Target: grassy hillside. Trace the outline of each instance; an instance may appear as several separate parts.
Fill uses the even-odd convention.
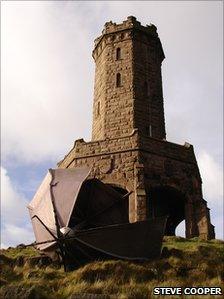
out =
[[[0,298],[7,298],[22,299],[61,298],[110,298],[123,299],[130,298],[134,299],[155,298],[165,298],[152,295],[154,286],[217,286],[222,286],[223,278],[224,242],[219,240],[201,241],[197,238],[188,240],[178,237],[165,237],[163,244],[163,253],[161,258],[152,262],[136,263],[121,261],[100,261],[90,263],[72,272],[64,273],[62,268],[59,265],[53,264],[46,258],[40,258],[40,253],[32,248],[13,248],[0,251],[1,280]],[[210,298],[209,296],[189,296],[186,298]],[[83,296],[83,294],[98,294],[94,296]],[[176,295],[171,298],[181,298]],[[219,298],[214,296],[212,298]]]

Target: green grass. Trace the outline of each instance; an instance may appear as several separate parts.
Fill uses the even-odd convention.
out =
[[[50,299],[59,298],[63,299],[68,298],[73,294],[82,294],[86,293],[99,294],[108,294],[110,298],[123,299],[161,298],[162,297],[152,295],[154,286],[176,286],[180,287],[189,286],[222,286],[223,276],[223,265],[224,257],[223,250],[224,242],[216,240],[206,241],[202,241],[197,238],[188,240],[178,237],[164,237],[163,247],[166,247],[162,258],[150,262],[136,263],[118,260],[98,261],[87,264],[72,272],[64,273],[63,269],[53,265],[40,267],[36,266],[30,266],[28,262],[21,266],[16,265],[16,260],[21,257],[25,257],[26,260],[39,255],[39,252],[32,248],[1,250],[1,265],[2,269],[0,294],[1,298],[36,298],[48,298]],[[194,298],[200,299],[202,296],[198,296]],[[209,298],[207,295],[202,298]],[[175,298],[181,298],[177,296]]]
[[[39,256],[40,254],[40,252],[32,247],[29,247],[21,249],[17,248],[10,248],[6,250],[2,249],[1,251],[0,249],[0,253],[10,258],[15,259],[21,256],[26,257],[32,257]]]

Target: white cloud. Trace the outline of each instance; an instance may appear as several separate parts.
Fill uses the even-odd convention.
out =
[[[210,154],[205,151],[201,151],[198,155],[198,164],[200,171],[202,179],[203,185],[202,183],[203,195],[204,199],[208,202],[208,208],[210,208],[211,220],[212,224],[215,225],[215,229],[216,237],[217,238],[223,239],[223,185],[223,170],[221,166],[215,160]]]
[[[1,241],[4,247],[13,245],[17,245],[22,242],[27,243],[31,242],[34,239],[31,227],[29,219],[27,205],[27,201],[23,194],[19,193],[17,189],[14,187],[13,183],[7,173],[6,169],[1,166]]]
[[[27,201],[23,194],[19,193],[11,181],[9,176],[8,175],[6,170],[2,166],[1,168],[1,207],[2,217],[3,221],[13,221],[13,223],[20,223],[28,214],[28,210],[26,209]]]
[[[66,19],[61,20],[53,9],[50,4],[34,2],[30,5],[25,4],[3,5],[2,23],[4,29],[2,33],[2,124],[3,154],[5,158],[12,156],[25,162],[34,161],[38,162],[47,158],[55,159],[64,154],[73,143],[73,139],[88,135],[84,128],[89,129],[87,124],[91,117],[91,104],[93,73],[91,77],[91,52],[90,45],[93,39],[86,39],[88,32],[80,28],[79,20],[75,18],[71,19],[68,14]],[[85,79],[85,88],[81,88]],[[82,58],[82,64],[78,63]]]
[[[21,227],[11,224],[6,224],[4,229],[3,230],[3,235],[2,237],[3,241],[1,244],[1,248],[6,248],[10,246],[15,246],[23,243],[24,244],[29,244],[33,242],[34,240],[34,236],[30,226],[27,226]]]
[[[198,163],[201,175],[202,176],[203,188],[204,197],[208,199],[210,203],[220,205],[222,204],[223,192],[223,171],[221,166],[217,164],[213,157],[206,152],[205,151],[201,151],[198,156]]]

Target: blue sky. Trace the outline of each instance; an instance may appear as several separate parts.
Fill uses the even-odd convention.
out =
[[[2,147],[1,180],[2,185],[1,204],[2,209],[1,242],[4,247],[33,241],[33,235],[26,206],[33,196],[48,168],[55,168],[56,164],[71,148],[75,139],[83,138],[87,141],[91,139],[92,104],[93,97],[94,63],[91,55],[94,39],[101,34],[104,23],[111,20],[118,23],[133,14],[144,25],[152,23],[157,26],[166,57],[162,67],[167,140],[181,144],[186,141],[194,145],[203,181],[203,192],[211,211],[212,222],[216,227],[217,238],[223,238],[222,224],[223,220],[223,160],[223,89],[222,85],[223,47],[223,29],[222,1],[70,1],[1,1],[1,38],[2,48],[1,91],[2,107],[1,111]],[[182,224],[177,232],[183,235],[184,228]]]

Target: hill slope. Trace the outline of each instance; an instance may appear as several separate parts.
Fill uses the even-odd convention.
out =
[[[0,251],[1,269],[2,267],[0,297],[3,298],[25,299],[58,298],[118,298],[123,299],[130,298],[134,299],[155,298],[161,298],[163,297],[153,296],[153,289],[156,285],[160,287],[167,286],[175,286],[179,287],[194,286],[222,286],[223,276],[224,246],[224,242],[219,240],[201,241],[196,238],[188,240],[178,237],[165,237],[163,244],[163,252],[161,258],[152,262],[136,263],[124,261],[100,261],[90,263],[72,272],[64,273],[63,269],[58,265],[51,263],[49,259],[44,257],[40,258],[39,252],[32,248],[12,248]],[[192,296],[186,298],[219,298],[214,296]],[[171,298],[185,298],[183,297],[173,296]],[[91,296],[82,294],[97,294]]]

